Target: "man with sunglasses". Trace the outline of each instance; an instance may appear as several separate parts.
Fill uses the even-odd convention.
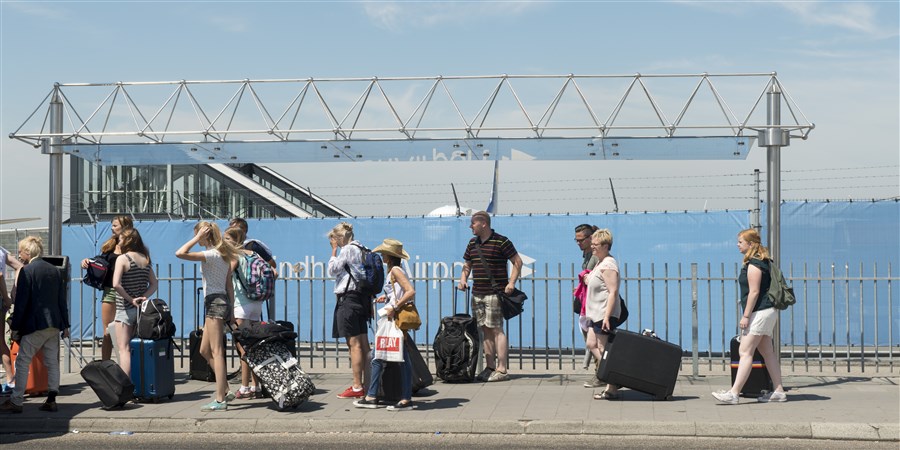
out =
[[[582,266],[582,270],[591,270],[597,265],[598,261],[597,257],[592,254],[591,247],[591,236],[599,227],[587,224],[581,224],[575,227],[575,241],[582,253],[583,259]],[[601,387],[603,383],[596,377],[596,370],[591,379],[584,383],[584,387],[589,388]],[[590,367],[591,353],[586,351],[584,362],[584,368]],[[578,325],[586,342],[587,336],[587,332]],[[595,361],[595,369],[599,362]],[[580,284],[580,279],[575,281]]]

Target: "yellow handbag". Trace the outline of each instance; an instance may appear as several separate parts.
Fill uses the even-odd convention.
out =
[[[395,312],[395,324],[401,331],[418,330],[420,327],[422,322],[416,307],[414,303],[406,303]]]

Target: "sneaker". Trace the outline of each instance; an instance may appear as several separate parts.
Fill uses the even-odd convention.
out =
[[[417,407],[410,401],[405,402],[399,402],[395,405],[391,405],[387,407],[387,411],[409,411],[414,409]]]
[[[586,388],[597,388],[601,387],[606,384],[600,380],[598,378],[595,374],[591,379],[582,385]]]
[[[358,408],[371,409],[375,409],[383,407],[377,399],[373,399],[369,400],[364,397],[360,399],[353,402],[354,406]]]
[[[494,382],[507,381],[509,378],[508,372],[506,372],[494,371],[490,376],[487,381],[490,382]]]
[[[234,394],[234,398],[237,399],[251,399],[255,398],[255,392],[249,390],[249,389],[247,390],[239,390]]]
[[[487,382],[489,378],[495,370],[494,368],[486,367],[476,376],[475,380],[479,382]]]
[[[9,413],[23,413],[23,406],[14,404],[11,400],[8,399],[0,405],[0,412]]]
[[[739,403],[739,397],[735,394],[730,391],[726,391],[722,390],[724,391],[713,392],[712,395],[714,397],[720,402],[734,405]]]
[[[58,407],[56,402],[54,401],[50,401],[48,400],[43,403],[39,408],[40,411],[51,412],[56,412],[58,411]]]
[[[0,396],[10,396],[13,390],[14,389],[7,384],[3,384],[0,388]]]
[[[215,400],[201,407],[201,412],[210,412],[223,411],[227,411],[227,402],[219,402]]]
[[[339,398],[345,399],[348,398],[357,398],[357,399],[365,397],[365,390],[361,389],[358,391],[354,390],[351,386],[341,393],[336,396]]]
[[[236,396],[233,392],[229,391],[228,391],[225,396],[225,401],[226,403],[232,401],[236,398]]]
[[[766,403],[773,402],[786,402],[787,398],[786,394],[782,391],[772,391],[774,392],[769,392],[757,398],[758,402]]]

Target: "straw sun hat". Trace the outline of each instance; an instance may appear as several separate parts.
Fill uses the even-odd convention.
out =
[[[373,251],[388,255],[394,256],[403,259],[409,259],[409,255],[403,248],[403,243],[397,240],[388,238],[390,239],[384,239],[382,244],[378,245]]]

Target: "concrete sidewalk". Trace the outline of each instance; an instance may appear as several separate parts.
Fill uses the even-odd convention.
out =
[[[601,390],[582,387],[588,375],[511,374],[511,381],[498,383],[446,384],[439,381],[414,399],[418,409],[406,413],[353,408],[352,401],[335,397],[350,384],[349,370],[339,373],[314,373],[317,393],[296,410],[277,411],[270,399],[234,400],[226,412],[202,413],[199,408],[210,400],[214,386],[210,383],[188,380],[185,373],[176,373],[176,398],[158,403],[131,403],[122,410],[104,411],[95,395],[77,374],[64,374],[58,413],[43,413],[37,410],[43,398],[27,398],[23,414],[4,414],[0,422],[0,433],[106,432],[125,430],[141,433],[191,432],[204,433],[237,432],[277,433],[344,432],[465,433],[500,434],[576,434],[837,439],[900,441],[900,389],[897,377],[786,376],[789,402],[778,404],[761,404],[752,399],[743,399],[740,405],[719,405],[709,393],[729,386],[728,375],[712,375],[696,378],[680,375],[672,401],[652,401],[648,395],[623,389],[619,401],[593,400],[591,394]]]

